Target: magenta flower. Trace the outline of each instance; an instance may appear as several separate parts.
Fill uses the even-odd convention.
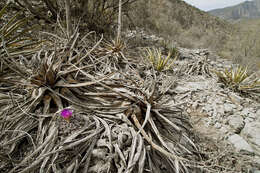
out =
[[[72,115],[73,111],[69,109],[63,109],[61,112],[61,116],[67,121],[69,122],[70,118]]]

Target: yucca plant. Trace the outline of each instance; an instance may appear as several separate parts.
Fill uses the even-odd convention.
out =
[[[179,51],[177,47],[176,47],[171,43],[167,40],[163,40],[160,42],[163,49],[163,52],[168,52],[170,54],[171,58],[176,58],[174,57],[179,56]]]
[[[169,47],[169,50],[168,51],[172,59],[173,58],[178,57],[179,56],[179,52],[178,48],[177,48],[173,46]]]
[[[239,66],[237,67],[232,67],[229,69],[224,69],[226,70],[219,72],[218,70],[216,73],[219,79],[219,81],[223,83],[227,86],[235,90],[239,90],[238,89],[244,80],[249,77],[248,73],[248,69],[247,67]]]
[[[248,68],[249,67],[244,67],[240,65],[236,67],[232,66],[230,69],[226,69],[223,71],[216,71],[216,73],[219,79],[219,81],[223,83],[227,86],[235,91],[246,93],[253,95],[258,94],[259,97],[260,89],[260,81],[259,76],[256,75],[256,73],[250,74],[249,75]]]
[[[152,48],[147,48],[146,51],[146,57],[151,63],[155,69],[155,70],[160,71],[167,70],[172,66],[175,61],[177,57],[177,55],[176,54],[174,59],[171,59],[172,54],[169,52],[167,57],[163,56],[161,51],[160,49]]]

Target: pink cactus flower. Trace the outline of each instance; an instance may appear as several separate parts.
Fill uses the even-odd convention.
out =
[[[61,115],[68,123],[72,115],[73,111],[70,109],[64,109],[61,111]]]

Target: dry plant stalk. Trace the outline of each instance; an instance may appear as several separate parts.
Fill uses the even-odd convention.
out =
[[[72,34],[72,28],[71,13],[71,5],[70,0],[66,0],[65,2],[66,16],[67,31],[68,38],[70,38]]]
[[[119,0],[119,7],[118,20],[118,24],[117,39],[116,38],[117,42],[120,42],[121,38],[121,29],[122,25],[121,27],[122,22],[121,24],[122,16],[122,0]]]

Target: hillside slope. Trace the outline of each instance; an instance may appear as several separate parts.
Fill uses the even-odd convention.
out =
[[[141,27],[154,32],[165,37],[167,37],[171,40],[177,41],[181,46],[185,47],[206,48],[204,47],[218,48],[219,45],[222,45],[226,38],[233,30],[232,25],[211,15],[196,8],[188,4],[181,0],[144,0],[136,3],[131,8],[133,9],[129,15],[136,26]]]
[[[209,11],[210,14],[214,15],[226,20],[237,20],[245,18],[251,19],[258,18],[260,17],[260,0],[255,0],[251,1],[247,1],[234,6],[229,7],[220,9],[217,9]]]

